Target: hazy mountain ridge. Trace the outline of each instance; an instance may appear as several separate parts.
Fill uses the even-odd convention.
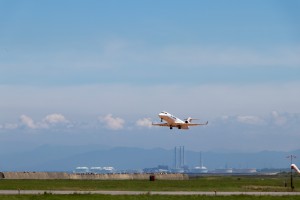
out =
[[[120,147],[110,148],[98,146],[59,146],[43,145],[31,151],[16,153],[1,153],[0,171],[71,171],[80,166],[85,166],[89,167],[96,166],[112,166],[118,169],[140,169],[152,167],[159,165],[168,165],[170,168],[174,166],[174,150],[168,150],[159,148],[149,149],[126,147]],[[289,168],[290,160],[286,157],[291,154],[296,155],[300,155],[300,150],[290,152],[266,151],[254,153],[240,153],[202,152],[202,163],[210,170],[218,168],[276,168]],[[185,160],[185,164],[192,168],[200,165],[200,152],[186,150],[184,160]],[[298,159],[294,159],[295,163],[298,163]]]

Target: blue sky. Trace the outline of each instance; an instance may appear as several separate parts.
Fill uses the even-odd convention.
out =
[[[291,0],[271,1],[223,1],[219,0],[207,1],[74,1],[9,1],[1,0],[0,5],[0,89],[1,93],[0,110],[0,133],[2,138],[1,145],[3,149],[20,150],[26,146],[35,146],[43,144],[79,145],[84,144],[93,144],[117,146],[127,146],[172,148],[177,145],[185,145],[187,149],[198,150],[216,150],[220,149],[246,151],[273,150],[293,150],[299,148],[300,96],[300,25],[300,2]],[[157,128],[148,128],[149,122],[157,120],[157,115],[161,110],[166,110],[181,118],[191,116],[210,121],[210,125],[206,127],[198,127],[186,132]],[[231,144],[237,138],[241,141]]]

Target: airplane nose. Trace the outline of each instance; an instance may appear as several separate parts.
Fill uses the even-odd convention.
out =
[[[159,113],[158,116],[161,117],[166,116],[164,113]]]
[[[162,112],[157,115],[161,118],[168,116],[168,113],[166,112]]]

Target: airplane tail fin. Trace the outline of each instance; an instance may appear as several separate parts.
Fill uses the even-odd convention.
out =
[[[291,164],[291,169],[293,169],[298,173],[300,174],[300,170],[298,168],[295,164]]]
[[[185,123],[191,123],[193,119],[194,120],[200,120],[198,119],[194,119],[196,118],[187,117],[189,118],[185,119]]]

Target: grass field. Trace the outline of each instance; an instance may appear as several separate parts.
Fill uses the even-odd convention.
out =
[[[100,180],[8,180],[0,179],[0,190],[67,190],[89,191],[100,190],[111,190],[134,191],[240,191],[244,192],[251,191],[291,191],[289,184],[290,178],[287,174],[286,176],[218,176],[202,177],[189,180],[180,180],[176,181],[160,180],[153,181],[143,180],[124,180],[120,181]],[[183,199],[187,200],[192,199],[203,199],[201,200],[210,199],[220,200],[235,199],[263,199],[300,199],[300,196],[285,196],[281,197],[259,196],[231,196],[227,197],[213,196],[178,196],[156,195],[122,195],[118,196],[110,195],[92,195],[85,194],[63,195],[58,195],[46,194],[44,195],[0,195],[0,200],[36,200],[47,200],[90,199],[126,200],[131,199],[147,200],[149,199],[154,200]],[[295,175],[294,180],[295,191],[300,191],[300,177]],[[287,187],[285,187],[285,182],[287,183]]]
[[[128,195],[120,195],[116,196],[108,195],[75,195],[77,194],[71,195],[52,195],[46,194],[48,195],[22,195],[4,196],[0,196],[0,200],[293,200],[300,199],[300,196],[266,196],[235,196],[174,196],[150,195],[152,196],[146,195],[138,195],[134,196]]]
[[[210,177],[204,177],[188,180],[158,180],[154,181],[142,180],[124,180],[120,181],[112,180],[38,180],[6,180],[4,179],[0,180],[0,190],[78,190],[100,190],[145,191],[291,191],[289,186],[290,182],[289,176],[247,176],[242,176],[238,177],[234,176],[212,176]],[[300,191],[300,176],[295,176],[294,181],[295,191]],[[287,187],[285,187],[285,182],[287,183]]]

